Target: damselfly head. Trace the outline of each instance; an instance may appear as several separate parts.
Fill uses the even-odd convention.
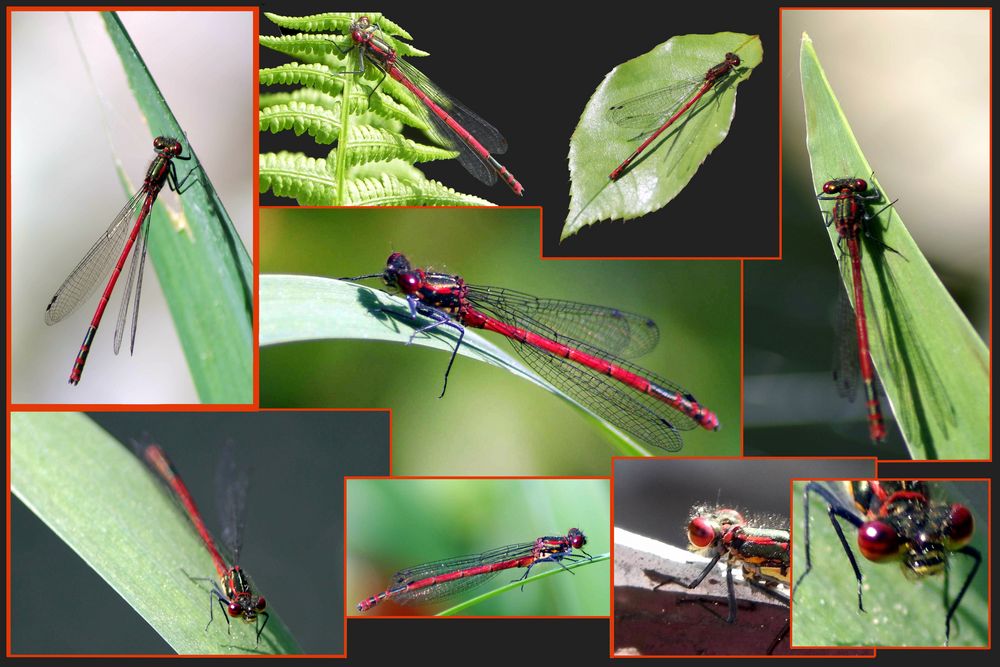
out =
[[[587,541],[585,536],[582,531],[576,528],[571,528],[568,532],[567,536],[571,547],[575,549],[582,549],[582,547],[586,545]]]
[[[182,151],[182,147],[180,143],[177,139],[171,137],[159,136],[154,139],[153,144],[154,150],[161,153],[165,153],[171,156],[178,156]]]
[[[725,59],[732,67],[736,67],[740,65],[741,61],[739,57],[735,54],[728,51],[725,55]]]
[[[964,505],[916,504],[908,507],[901,502],[891,515],[863,523],[858,532],[858,547],[866,559],[876,562],[900,559],[906,577],[913,579],[939,574],[946,568],[948,552],[962,548],[971,540],[974,530],[974,521],[971,513]]]
[[[864,179],[856,178],[840,178],[827,181],[823,186],[823,194],[833,195],[841,193],[845,193],[862,194],[868,190],[868,184]]]
[[[387,260],[385,269],[382,275],[383,279],[387,286],[398,288],[407,294],[412,293],[420,281],[419,278],[413,270],[410,261],[401,253],[397,252],[391,254]]]
[[[689,549],[696,552],[703,552],[710,551],[716,547],[719,539],[735,526],[743,524],[744,520],[741,514],[735,510],[726,508],[713,508],[705,506],[696,506],[692,511],[692,517],[687,527],[689,543]]]
[[[350,25],[350,33],[354,41],[359,43],[368,41],[373,30],[373,27],[368,16],[361,16]]]

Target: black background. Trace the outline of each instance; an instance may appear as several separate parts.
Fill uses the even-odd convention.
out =
[[[760,3],[716,2],[699,11],[677,11],[664,5],[637,2],[589,8],[565,3],[526,3],[482,4],[479,11],[469,12],[471,5],[440,2],[420,3],[435,11],[420,11],[388,1],[378,9],[409,32],[416,47],[431,52],[431,56],[411,60],[424,74],[503,132],[510,145],[500,160],[525,186],[525,195],[517,198],[502,182],[492,187],[481,184],[453,160],[420,164],[428,177],[502,205],[543,205],[544,256],[608,257],[613,256],[776,256],[778,252],[778,27],[776,11]],[[729,135],[708,158],[681,194],[662,209],[629,223],[601,221],[559,244],[558,240],[569,205],[568,151],[570,138],[589,97],[608,71],[617,65],[645,53],[675,35],[726,31],[761,35],[765,59],[739,87],[736,112]],[[260,133],[260,152],[292,150],[324,158],[331,147],[318,145],[307,134],[297,138],[292,132]],[[314,4],[285,2],[275,5],[274,13],[292,16],[319,11]],[[293,59],[262,47],[260,67],[272,67]],[[261,205],[294,205],[295,201],[267,194],[260,197]],[[279,35],[278,27],[261,15],[261,35]],[[282,90],[274,85],[264,91]]]

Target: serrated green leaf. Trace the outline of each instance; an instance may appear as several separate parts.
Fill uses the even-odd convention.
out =
[[[383,307],[405,316],[409,309],[405,300],[349,282],[308,276],[262,275],[260,279],[260,301],[261,305],[260,342],[261,346],[322,339],[351,339],[376,340],[409,344],[414,328],[400,318],[385,314]],[[467,329],[458,353],[496,366],[525,379],[557,395],[588,414],[609,433],[615,434],[618,446],[625,456],[650,456],[649,451],[591,413],[546,381],[473,331]],[[454,350],[455,341],[452,330],[439,330],[414,338],[412,344],[448,351]],[[425,324],[432,320],[421,316],[419,321]]]
[[[189,579],[184,572],[215,572],[213,563],[192,525],[137,458],[126,448],[81,413],[13,413],[10,423],[10,466],[11,492],[20,499],[157,631],[179,653],[211,654],[264,652],[297,653],[301,651],[278,614],[269,606],[270,618],[257,647],[252,629],[237,625],[230,636],[220,618],[205,631],[206,590]]]
[[[713,35],[690,35],[674,37],[645,54],[616,67],[606,76],[589,100],[571,139],[569,156],[571,205],[561,235],[561,240],[600,220],[632,219],[662,208],[684,188],[707,157],[726,138],[735,110],[737,85],[749,77],[762,58],[760,37],[736,33],[718,33]],[[621,178],[612,183],[608,175],[640,145],[645,136],[643,129],[619,127],[612,120],[608,109],[636,97],[653,92],[670,83],[692,79],[688,99],[694,95],[709,68],[721,62],[726,52],[735,52],[741,59],[740,67],[714,86],[646,149]],[[655,124],[648,131],[657,129]]]
[[[872,207],[871,214],[882,211],[868,223],[869,238],[862,237],[862,268],[871,355],[911,455],[917,459],[985,459],[989,457],[990,412],[989,351],[946,290],[904,226],[895,207],[883,208],[893,199],[877,182],[823,71],[809,36],[803,36],[800,62],[807,128],[807,142],[815,191],[821,193],[823,182],[840,177],[860,177],[880,190],[883,200]],[[826,227],[837,262],[841,255],[836,230],[833,225]],[[830,201],[818,200],[820,215],[829,215]],[[848,294],[852,294],[850,271],[842,272]],[[817,216],[817,230],[825,218]],[[884,243],[897,252],[886,251]]]
[[[253,399],[253,311],[253,281],[251,260],[208,176],[200,166],[194,151],[117,16],[113,13],[101,13],[106,27],[125,69],[131,89],[149,125],[157,134],[181,138],[185,154],[193,156],[184,166],[199,170],[196,183],[186,189],[180,198],[185,213],[168,212],[165,204],[159,200],[152,211],[148,247],[160,284],[169,306],[199,396],[204,403],[250,403]],[[130,196],[137,186],[128,184],[128,175],[120,174]],[[188,172],[179,167],[181,179]]]

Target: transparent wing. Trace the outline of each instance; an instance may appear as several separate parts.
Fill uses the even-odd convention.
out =
[[[235,443],[227,440],[222,450],[216,472],[216,501],[222,528],[221,536],[223,544],[230,553],[232,564],[238,564],[242,545],[245,524],[247,495],[249,486],[249,473],[245,466],[238,461]]]
[[[501,154],[507,151],[507,142],[497,129],[466,107],[456,99],[446,94],[417,69],[402,60],[397,60],[394,65],[419,89],[438,106],[445,111],[467,132],[491,154]],[[443,144],[458,152],[458,160],[472,175],[482,182],[492,186],[497,180],[496,172],[477,151],[473,149],[458,132],[425,105],[424,116],[431,126],[436,137]]]
[[[45,321],[48,326],[60,321],[72,312],[92,294],[96,288],[110,272],[113,265],[120,255],[131,230],[130,223],[136,208],[146,198],[146,189],[141,189],[130,198],[105,232],[96,242],[62,284],[46,307]]]
[[[678,451],[683,446],[679,431],[693,429],[697,424],[693,419],[673,406],[581,364],[550,353],[520,341],[510,341],[528,365],[549,382],[600,417],[643,441],[670,451]],[[682,397],[695,400],[691,394],[676,384],[581,340],[559,332],[522,312],[513,314],[504,310],[503,304],[496,307],[477,298],[482,292],[469,292],[469,300],[481,310],[507,322],[620,367]]]
[[[143,226],[139,233],[140,238],[134,249],[120,308],[114,338],[114,353],[118,354],[124,331],[124,327],[133,288],[135,292],[135,304],[133,311],[132,331],[130,351],[134,350],[134,345],[142,278],[147,246],[147,242],[150,224],[148,216],[148,209],[151,203],[148,198],[140,215]]]
[[[534,541],[505,546],[477,554],[431,562],[402,570],[394,574],[387,588],[389,590],[438,576],[472,568],[487,564],[508,561],[532,555],[535,545]],[[419,604],[448,597],[483,584],[494,577],[500,570],[463,577],[439,584],[401,592],[393,596],[393,600],[400,604]],[[507,570],[514,571],[514,567]]]
[[[699,88],[704,83],[704,79],[687,79],[667,86],[623,101],[609,108],[609,116],[614,123],[622,127],[652,131],[667,121]]]
[[[525,328],[533,328],[540,325],[552,332],[570,332],[576,340],[625,358],[639,357],[653,350],[659,341],[659,330],[655,322],[648,317],[612,308],[556,299],[542,299],[510,289],[469,285],[470,298],[479,302],[485,302],[506,321]]]
[[[833,376],[839,395],[851,401],[855,401],[859,384],[860,374],[859,356],[857,337],[855,326],[855,314],[851,303],[848,297],[845,284],[844,288],[840,290],[835,326],[835,334],[833,370]],[[849,267],[846,274],[847,280],[851,280]],[[842,257],[842,271],[844,262]]]

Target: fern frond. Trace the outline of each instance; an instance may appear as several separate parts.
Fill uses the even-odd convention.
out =
[[[369,64],[359,76],[356,49],[349,31],[352,23],[364,15],[379,26],[381,36],[403,57],[428,55],[405,42],[411,38],[406,31],[377,13],[328,13],[302,17],[290,17],[264,13],[272,22],[296,34],[260,37],[260,45],[294,57],[298,61],[259,71],[260,85],[300,86],[295,92],[260,95],[258,129],[276,134],[290,130],[297,135],[308,134],[321,144],[335,145],[325,158],[314,158],[298,153],[262,153],[260,157],[260,191],[295,198],[303,205],[487,205],[491,202],[457,192],[423,176],[413,165],[427,161],[457,158],[458,152],[416,141],[401,134],[404,125],[422,131],[433,143],[449,146],[433,129],[426,107],[406,87]]]

